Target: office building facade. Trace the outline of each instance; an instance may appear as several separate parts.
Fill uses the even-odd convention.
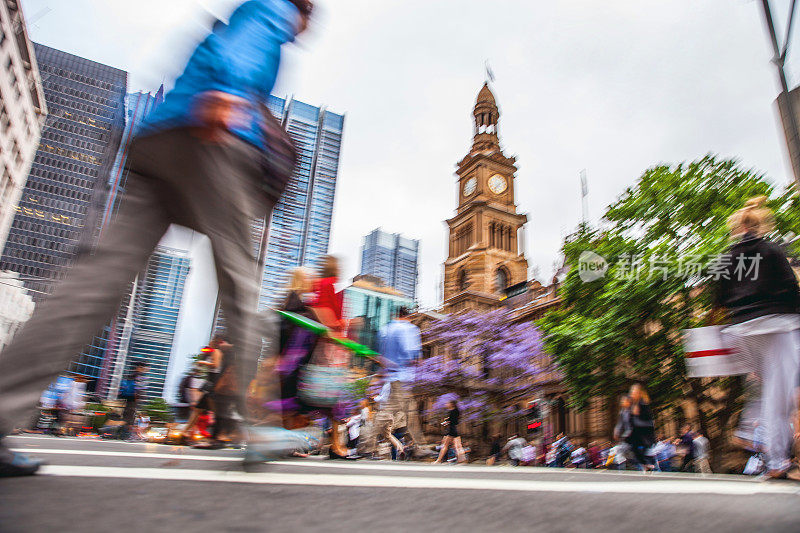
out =
[[[387,233],[378,228],[365,237],[362,248],[360,274],[378,277],[388,285],[396,289],[413,301],[417,300],[416,295],[418,276],[419,241],[407,238],[399,234],[393,234]]]
[[[23,14],[18,2],[0,2],[0,253],[3,249],[16,211],[16,207],[22,194],[39,141],[47,110],[42,82],[32,43],[29,39]]]
[[[158,246],[151,256],[143,273],[138,277],[128,305],[121,312],[127,315],[119,328],[119,348],[112,352],[108,397],[116,398],[121,379],[131,370],[136,362],[143,361],[149,365],[146,398],[151,399],[164,395],[164,385],[171,358],[187,278],[189,273],[191,261],[187,251]]]
[[[303,265],[315,265],[328,251],[332,216],[345,116],[292,99],[284,99],[271,96],[268,103],[271,112],[279,119],[295,142],[298,150],[298,163],[294,175],[282,197],[273,210],[266,240],[263,275],[259,303],[259,309],[276,304],[283,296],[285,286],[292,268]],[[257,221],[254,233],[259,234]]]
[[[364,274],[354,277],[352,284],[344,289],[343,306],[345,319],[354,320],[354,334],[359,342],[377,351],[379,349],[378,342],[378,336],[380,329],[396,317],[401,307],[410,308],[414,305],[414,301],[394,288],[384,285],[382,279]]]
[[[101,230],[107,226],[117,213],[120,201],[124,193],[128,175],[125,166],[128,158],[130,144],[148,118],[164,100],[164,88],[163,83],[155,93],[141,91],[128,93],[125,98],[125,126],[120,147],[108,178],[108,192],[100,225]]]
[[[125,167],[131,142],[142,126],[144,122],[163,100],[164,89],[162,85],[155,94],[140,91],[127,94],[125,98],[125,124],[119,149],[107,179],[107,190],[101,216],[95,229],[96,236],[93,241],[97,241],[104,230],[116,216],[125,188],[128,176]],[[87,378],[89,390],[101,393],[105,392],[108,384],[107,373],[112,362],[107,360],[118,343],[118,332],[124,325],[125,311],[130,304],[130,297],[136,283],[132,281],[131,289],[125,297],[120,311],[91,341],[70,368],[71,372]]]
[[[101,215],[107,189],[107,180],[119,148],[125,121],[124,104],[127,82],[127,72],[34,43],[35,56],[42,75],[45,99],[49,116],[12,224],[0,263],[0,269],[18,272],[35,300],[41,300],[51,291],[55,281],[73,261],[78,252],[89,248]]]

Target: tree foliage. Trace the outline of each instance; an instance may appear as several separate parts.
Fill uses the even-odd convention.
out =
[[[575,407],[584,408],[591,397],[615,398],[635,379],[645,382],[656,408],[675,407],[688,396],[697,402],[702,424],[714,417],[730,417],[737,390],[737,379],[687,379],[680,336],[681,329],[708,325],[710,307],[709,274],[705,267],[730,244],[725,220],[749,198],[765,194],[776,215],[776,230],[772,238],[800,233],[799,202],[794,191],[778,191],[759,174],[742,168],[734,161],[707,156],[695,162],[673,166],[660,165],[647,170],[606,212],[598,228],[581,227],[566,239],[563,248],[566,263],[572,266],[558,293],[564,302],[560,309],[547,314],[539,323],[547,335],[547,348],[559,364]],[[580,256],[587,250],[606,258],[609,267],[602,278],[584,283],[580,275]],[[727,397],[709,392],[727,390]]]
[[[164,399],[160,397],[156,397],[147,402],[142,408],[143,412],[147,414],[153,422],[164,423],[170,423],[174,421],[174,416],[171,409]]]
[[[421,362],[416,368],[412,386],[415,393],[440,397],[433,406],[435,411],[443,410],[448,399],[457,399],[464,418],[473,422],[508,419],[518,414],[516,407],[508,404],[518,399],[527,399],[536,392],[540,379],[555,370],[550,358],[544,351],[542,336],[538,328],[530,323],[515,323],[510,311],[499,310],[487,313],[467,312],[452,314],[434,323],[426,332],[426,337],[439,346],[439,353]]]

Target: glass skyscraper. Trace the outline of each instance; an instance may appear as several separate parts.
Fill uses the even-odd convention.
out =
[[[109,395],[114,398],[122,379],[137,361],[145,361],[149,366],[147,378],[148,384],[146,395],[148,399],[162,396],[184,292],[185,285],[191,262],[186,251],[158,246],[150,258],[143,274],[137,278],[128,309],[128,316],[120,330],[120,338],[118,350],[110,352],[110,378]]]
[[[124,100],[127,83],[127,72],[38,44],[34,44],[35,55],[42,75],[45,99],[49,113],[26,185],[23,191],[0,262],[0,270],[17,271],[36,302],[45,298],[63,269],[72,263],[77,253],[90,247],[105,198],[106,182],[118,150],[124,127]]]
[[[99,227],[105,228],[118,210],[120,200],[123,196],[128,176],[124,166],[127,161],[130,144],[133,139],[138,133],[145,121],[164,100],[164,88],[162,84],[155,94],[141,91],[128,93],[125,98],[125,107],[126,121],[120,148],[108,178],[108,193],[103,212],[103,218]]]
[[[360,319],[356,332],[358,341],[374,350],[378,351],[378,334],[381,328],[397,316],[398,311],[401,307],[412,308],[414,301],[393,288],[383,285],[381,280],[373,276],[365,275],[359,275],[354,278],[352,284],[344,289],[344,318],[349,319]]]
[[[399,291],[412,300],[416,300],[418,273],[419,241],[407,238],[399,234],[389,234],[378,228],[365,237],[362,249],[360,274],[379,277],[383,282]]]
[[[136,92],[128,93],[125,98],[125,125],[119,149],[107,179],[107,191],[105,203],[102,209],[102,215],[95,230],[97,235],[95,241],[114,218],[118,210],[120,201],[123,195],[128,176],[125,167],[131,142],[149,115],[163,102],[164,92],[163,84],[154,95],[149,92]],[[111,353],[115,353],[120,331],[124,325],[125,310],[130,303],[130,290],[118,315],[95,336],[71,367],[71,372],[89,378],[88,390],[104,393],[107,387],[109,367],[113,362],[106,359]]]
[[[282,197],[273,210],[267,237],[259,309],[276,304],[281,297],[291,269],[303,265],[313,265],[328,252],[331,224],[344,122],[344,116],[292,99],[284,99],[271,96],[268,103],[269,110],[279,119],[295,142],[298,150],[298,162],[295,174]],[[256,222],[254,233],[259,234],[258,228],[263,226],[263,221]]]

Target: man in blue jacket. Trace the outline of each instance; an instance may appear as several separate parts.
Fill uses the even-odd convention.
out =
[[[273,206],[259,194],[260,152],[264,147],[260,126],[262,118],[259,106],[265,102],[276,80],[282,46],[306,28],[313,6],[311,0],[248,0],[235,9],[228,24],[217,24],[211,34],[197,47],[176,84],[130,148],[128,187],[116,221],[104,234],[94,254],[81,258],[49,299],[38,307],[31,319],[0,357],[0,439],[30,414],[42,391],[115,312],[126,288],[142,267],[171,223],[181,224],[205,234],[211,239],[228,334],[236,350],[240,406],[257,363],[255,316],[259,283],[249,225],[255,217],[268,216]],[[13,452],[0,442],[0,477],[33,474],[40,462]]]

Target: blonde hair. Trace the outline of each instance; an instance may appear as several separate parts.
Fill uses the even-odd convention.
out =
[[[309,269],[305,267],[297,267],[292,270],[290,280],[287,288],[289,292],[306,292],[309,288],[310,281],[313,277],[313,272]]]
[[[774,219],[772,211],[766,206],[767,196],[760,196],[749,199],[745,204],[745,206],[734,213],[728,218],[727,223],[728,229],[732,234],[749,233],[754,233],[760,237],[772,230],[774,223]]]

